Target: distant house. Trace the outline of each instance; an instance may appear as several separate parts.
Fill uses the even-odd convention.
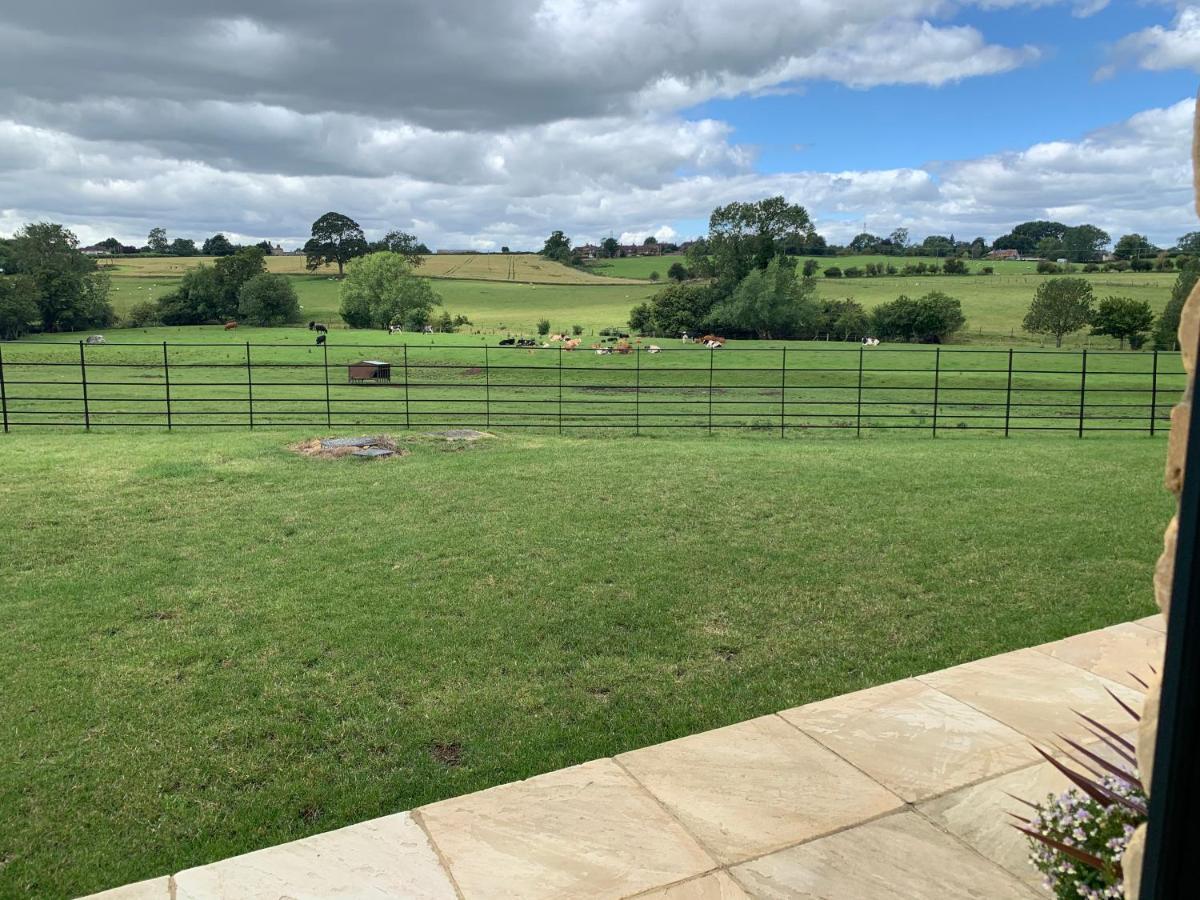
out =
[[[1017,260],[1021,257],[1019,251],[1015,249],[1001,249],[992,251],[987,254],[987,258],[993,260]]]
[[[438,255],[457,255],[476,254],[480,251],[473,249],[445,249],[439,248],[434,253]]]
[[[81,248],[80,252],[90,256],[98,256],[110,254],[110,249],[99,244],[95,244],[87,247]]]
[[[661,246],[656,244],[639,244],[621,245],[618,249],[618,255],[624,257],[654,256],[658,256],[662,254],[662,250]]]
[[[269,255],[274,256],[284,256],[289,254],[285,251],[280,244],[277,243],[273,245],[272,244]]]
[[[572,251],[574,255],[581,259],[589,260],[598,258],[602,252],[602,248],[592,244],[586,244],[575,247]]]

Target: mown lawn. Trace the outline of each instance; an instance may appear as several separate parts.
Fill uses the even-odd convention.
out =
[[[897,435],[829,441],[751,437],[582,439],[507,435],[466,447],[412,437],[411,455],[391,462],[321,461],[292,455],[285,445],[312,432],[165,434],[19,434],[0,438],[0,651],[9,662],[0,674],[0,895],[49,897],[86,893],[802,703],[1151,613],[1150,574],[1172,501],[1160,486],[1165,443],[1147,438],[912,440]]]

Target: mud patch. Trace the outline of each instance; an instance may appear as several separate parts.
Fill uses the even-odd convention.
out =
[[[371,460],[392,459],[407,455],[408,451],[400,446],[389,435],[377,435],[347,438],[314,438],[291,445],[288,449],[300,455],[312,458],[333,459],[345,458]]]
[[[462,764],[464,752],[461,744],[457,742],[434,742],[429,749],[430,755],[434,761],[448,767],[457,767]]]

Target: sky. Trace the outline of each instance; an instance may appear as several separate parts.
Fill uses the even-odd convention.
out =
[[[434,248],[537,250],[551,230],[562,229],[579,245],[603,238],[682,240],[703,234],[714,206],[780,194],[804,206],[826,239],[843,244],[861,230],[993,239],[1021,221],[1042,218],[1099,225],[1113,236],[1138,231],[1164,247],[1199,227],[1192,199],[1190,153],[1193,108],[1200,72],[1200,3],[1117,0],[644,0],[319,0],[210,0],[206,3],[44,0],[8,9],[0,23],[0,236],[33,221],[64,222],[87,244],[111,236],[140,246],[153,226],[200,241],[220,230],[235,240],[303,244],[313,220],[331,209],[348,214],[374,239],[393,229],[409,231]]]

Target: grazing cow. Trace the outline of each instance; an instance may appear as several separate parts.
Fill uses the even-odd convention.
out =
[[[310,331],[314,331],[318,333],[328,333],[328,327],[325,325],[311,320],[308,324],[308,328]]]
[[[224,324],[223,329],[226,331],[234,330],[238,327],[238,323],[235,321],[229,321]]]
[[[726,340],[725,338],[711,334],[707,334],[697,340],[706,346],[707,346],[711,343],[724,344]]]
[[[682,333],[681,338],[682,343],[693,343],[692,339],[689,333],[686,331]]]
[[[316,345],[321,346],[325,345],[327,338],[327,334],[318,334],[316,338]]]
[[[433,334],[433,327],[430,325],[424,325],[421,333],[426,334]]]
[[[880,342],[879,339],[871,337],[864,337],[862,340],[862,345],[865,347],[873,347],[878,346]]]
[[[402,333],[403,329],[402,325],[389,325],[387,328],[389,335],[393,335],[395,334]]]
[[[651,344],[647,348],[647,352],[654,354],[658,353],[662,350],[659,346]]]
[[[86,339],[85,343],[89,345],[94,345],[105,344],[106,340],[103,335],[91,335]]]
[[[499,346],[513,346],[516,344],[517,338],[510,338],[499,340]]]

